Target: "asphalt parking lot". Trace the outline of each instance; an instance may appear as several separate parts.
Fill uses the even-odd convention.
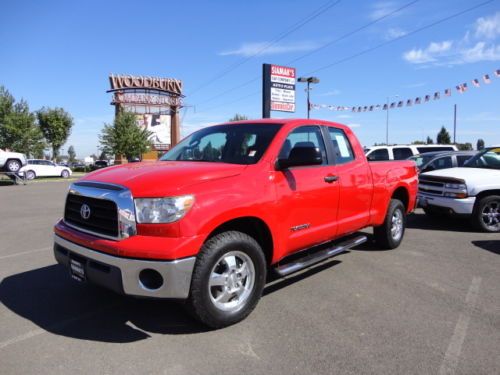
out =
[[[0,372],[4,374],[130,373],[205,374],[499,374],[500,363],[500,235],[475,232],[466,222],[450,220],[429,221],[420,210],[409,217],[405,240],[399,249],[379,252],[369,243],[310,269],[269,283],[256,310],[242,323],[217,331],[208,331],[187,316],[181,306],[172,302],[132,299],[71,281],[66,271],[55,264],[52,253],[52,225],[62,214],[67,181],[0,187]]]

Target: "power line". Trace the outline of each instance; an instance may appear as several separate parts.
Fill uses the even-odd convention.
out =
[[[199,91],[203,88],[223,77],[241,65],[245,63],[254,57],[260,54],[280,41],[289,35],[302,27],[316,18],[320,15],[341,2],[341,0],[334,0],[321,6],[310,14],[304,19],[298,22],[291,26],[291,28],[285,31],[280,34],[273,40],[265,45],[257,51],[249,56],[238,61],[234,63],[213,78],[194,89],[189,95],[193,95],[195,93]]]
[[[341,36],[340,37],[321,46],[284,64],[286,65],[291,64],[302,59],[311,55],[351,36],[399,12],[421,0],[414,0],[370,22]],[[225,91],[202,102],[198,105],[212,101],[224,95],[246,86],[260,79],[262,75],[259,75],[254,78],[239,85],[231,88]]]
[[[342,63],[353,59],[378,49],[395,42],[413,35],[417,33],[425,30],[472,11],[495,1],[497,0],[488,0],[459,12],[455,13],[451,15],[414,30],[403,35],[369,48],[344,58],[338,60],[334,62],[309,72],[304,75],[310,75]],[[250,83],[255,81],[260,78],[260,76],[232,89],[225,91],[230,92],[236,89],[247,85]],[[221,93],[218,96],[211,98],[205,102],[212,100],[221,96]],[[217,108],[228,104],[226,103],[223,104],[216,107]],[[256,93],[249,95],[250,96],[256,95]],[[207,112],[211,110],[202,111]],[[238,100],[242,100],[243,98]],[[228,103],[230,104],[234,102]]]
[[[456,13],[424,26],[416,29],[403,35],[364,50],[347,57],[326,65],[322,67],[316,69],[306,74],[307,75],[313,74],[350,60],[383,47],[387,45],[408,37],[425,30],[467,13],[493,2],[497,0],[489,0],[484,2]]]

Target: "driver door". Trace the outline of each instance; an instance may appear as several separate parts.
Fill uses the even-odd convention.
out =
[[[336,220],[339,192],[339,187],[335,179],[335,165],[329,165],[321,126],[300,126],[291,131],[284,142],[278,158],[286,159],[294,147],[299,146],[306,147],[313,146],[321,152],[323,160],[322,165],[302,166],[290,167],[284,170],[276,171],[275,176],[278,210],[283,238],[286,238],[285,255],[331,239],[336,236],[337,226]]]

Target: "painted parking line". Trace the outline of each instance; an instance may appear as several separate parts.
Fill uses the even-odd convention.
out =
[[[439,371],[439,375],[449,375],[454,374],[458,365],[462,349],[463,343],[465,339],[468,327],[473,311],[479,292],[480,285],[482,280],[481,277],[474,277],[472,281],[465,300],[465,309],[459,316],[459,318],[455,327],[454,333],[449,344]]]
[[[1,350],[13,344],[18,343],[37,336],[54,330],[59,330],[76,322],[80,320],[84,320],[105,311],[119,306],[119,303],[115,303],[96,310],[91,311],[62,321],[57,323],[50,326],[45,329],[40,328],[32,330],[26,333],[4,341],[0,342],[0,350]]]
[[[26,251],[8,255],[0,256],[0,260],[4,259],[11,258],[23,255],[39,252],[46,251],[47,251],[53,248],[51,247],[45,247],[43,248],[31,250]]]

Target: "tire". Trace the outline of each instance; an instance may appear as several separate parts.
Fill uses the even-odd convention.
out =
[[[29,170],[25,172],[25,176],[27,180],[32,180],[36,178],[36,174],[33,170]]]
[[[384,249],[394,249],[399,246],[403,239],[406,226],[406,211],[402,202],[396,199],[391,199],[386,215],[385,219],[383,224],[377,227],[374,227],[374,235],[376,244]]]
[[[6,171],[15,173],[18,172],[21,167],[21,163],[19,160],[15,159],[12,159],[8,160],[5,166]]]
[[[500,195],[489,195],[481,198],[476,204],[473,212],[472,221],[476,228],[480,230],[485,232],[489,232],[493,233],[500,232]]]
[[[190,312],[197,320],[214,329],[221,328],[237,323],[247,317],[255,307],[260,299],[266,278],[266,260],[262,249],[255,239],[246,234],[235,231],[228,231],[216,235],[204,244],[197,258],[192,276],[190,294],[187,303]]]
[[[65,178],[69,178],[70,175],[68,171],[67,170],[63,170],[61,173],[61,177],[67,179]]]

